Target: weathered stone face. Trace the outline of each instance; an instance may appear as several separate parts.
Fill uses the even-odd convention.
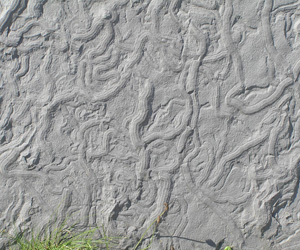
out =
[[[299,92],[300,54],[300,8],[297,0],[225,0],[28,0],[0,0],[0,230],[11,232],[16,228],[27,231],[61,223],[66,219],[82,228],[105,225],[111,234],[129,237],[118,248],[125,249],[133,246],[139,236],[162,211],[164,202],[169,203],[169,209],[158,229],[160,235],[152,244],[152,249],[220,249],[230,244],[236,249],[298,249],[300,222],[299,183],[300,141],[300,97]]]

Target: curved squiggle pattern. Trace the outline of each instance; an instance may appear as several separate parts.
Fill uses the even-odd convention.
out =
[[[54,228],[68,218],[82,229],[104,225],[112,232],[133,237],[123,241],[121,245],[131,248],[140,230],[146,229],[161,211],[164,202],[169,203],[170,209],[159,227],[161,234],[169,234],[153,244],[153,249],[169,249],[171,245],[176,249],[208,249],[209,244],[221,242],[239,249],[291,248],[296,245],[300,227],[299,169],[300,128],[299,79],[300,65],[298,57],[300,46],[298,1],[270,0],[245,1],[231,0],[143,0],[66,1],[24,0],[0,1],[0,227],[9,229],[13,224],[28,231],[31,226],[45,232],[47,227]]]

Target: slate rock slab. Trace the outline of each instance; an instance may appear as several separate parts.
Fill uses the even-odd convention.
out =
[[[49,0],[0,0],[0,229],[12,232],[14,227],[28,233],[33,227],[41,230],[69,220],[82,229],[104,225],[110,234],[129,237],[119,245],[119,249],[129,249],[163,209],[164,202],[169,203],[169,210],[158,229],[151,249],[221,249],[227,245],[240,249],[300,249],[300,213],[299,193],[300,153],[300,2],[295,0]],[[149,242],[149,238],[142,243],[145,247]]]

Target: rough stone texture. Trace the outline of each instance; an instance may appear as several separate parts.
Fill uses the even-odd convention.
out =
[[[300,249],[300,198],[298,193],[300,158],[300,98],[299,94],[300,50],[300,3],[296,0],[0,0],[0,116],[0,230],[16,227],[25,231],[31,228],[42,228],[69,219],[83,228],[105,225],[111,234],[128,236],[118,248],[127,250],[163,209],[163,203],[168,202],[170,209],[160,225],[151,249],[170,249],[172,244],[176,250],[203,249],[219,249],[229,244],[238,249]]]

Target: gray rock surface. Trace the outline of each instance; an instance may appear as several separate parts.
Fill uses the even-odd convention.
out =
[[[112,235],[128,236],[118,248],[128,250],[162,210],[165,201],[170,209],[159,226],[152,249],[218,249],[230,245],[237,249],[300,249],[300,200],[299,193],[300,141],[300,97],[299,93],[300,53],[300,3],[296,0],[0,0],[0,226],[0,230],[42,228],[69,219],[83,228],[105,225]]]

